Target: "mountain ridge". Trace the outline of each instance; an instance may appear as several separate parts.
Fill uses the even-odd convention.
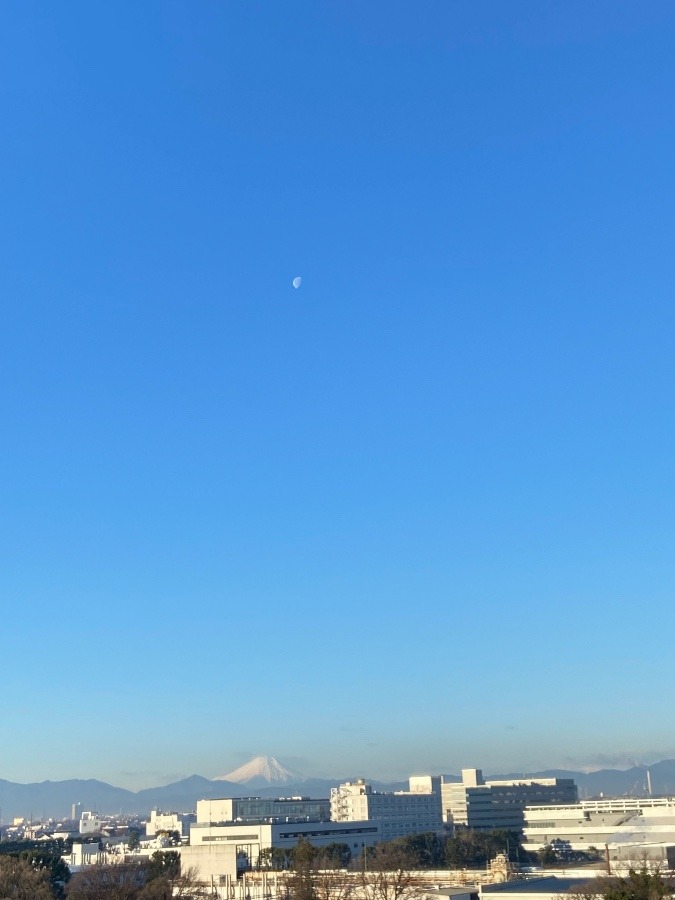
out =
[[[208,778],[195,774],[170,784],[132,791],[95,779],[73,779],[22,784],[0,779],[0,808],[4,824],[15,817],[38,818],[42,817],[63,818],[69,816],[72,803],[80,803],[82,809],[91,809],[103,813],[125,813],[145,816],[154,808],[182,811],[194,810],[197,800],[242,796],[249,785]],[[537,772],[486,776],[487,781],[493,779],[536,777],[571,777],[577,782],[581,800],[601,794],[608,796],[646,796],[646,772],[650,771],[653,795],[675,795],[675,760],[670,759],[647,766],[635,766],[625,770],[603,769],[588,773],[562,769],[541,770]],[[256,796],[279,796],[281,786],[284,796],[328,797],[331,788],[348,778],[334,778],[322,779],[308,778],[300,782],[255,788]],[[377,791],[399,790],[405,787],[405,782],[387,783],[367,778]],[[445,775],[448,780],[460,780],[460,775]]]

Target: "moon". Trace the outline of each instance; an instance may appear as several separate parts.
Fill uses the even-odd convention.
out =
[[[295,276],[292,281],[292,284],[295,289],[299,288],[302,282],[302,278],[299,276]]]

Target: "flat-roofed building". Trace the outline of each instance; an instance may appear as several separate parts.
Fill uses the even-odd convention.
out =
[[[171,813],[166,813],[156,810],[152,810],[150,818],[146,824],[146,836],[153,837],[163,832],[169,833],[173,832],[177,832],[180,838],[187,838],[189,831],[190,824],[195,822],[195,814]]]
[[[481,769],[463,769],[461,782],[444,782],[441,786],[443,820],[452,826],[481,830],[503,829],[522,830],[524,826],[524,808],[531,805],[566,804],[576,803],[578,796],[577,787],[573,779],[550,778],[526,778],[499,780],[484,780]]]
[[[89,811],[82,812],[79,824],[79,834],[84,835],[97,834],[101,832],[102,824],[102,820],[98,813]]]
[[[314,847],[320,848],[335,843],[347,844],[353,856],[359,855],[365,847],[371,847],[383,838],[377,822],[293,822],[255,823],[231,822],[217,825],[203,822],[193,824],[190,829],[190,846],[181,848],[181,864],[185,867],[195,867],[201,880],[207,883],[222,884],[236,878],[250,868],[258,866],[263,861],[266,851],[272,848],[291,849],[302,839],[308,840]]]
[[[481,884],[479,888],[480,900],[524,900],[555,900],[588,884],[589,877],[542,876],[529,879],[514,880],[501,883]]]
[[[197,822],[202,823],[282,821],[329,821],[331,809],[329,799],[311,799],[306,797],[270,798],[251,797],[249,798],[233,798],[205,799],[197,802]]]
[[[416,776],[411,779],[411,791],[375,792],[369,783],[362,779],[344,783],[331,790],[331,820],[335,822],[354,822],[368,820],[379,825],[383,841],[412,834],[433,831],[441,831],[443,827],[441,811],[440,778],[429,776]]]
[[[548,844],[560,843],[571,850],[584,852],[592,848],[601,850],[607,845],[624,844],[675,843],[675,800],[671,798],[619,798],[587,801],[567,805],[533,806],[525,809],[524,838],[523,846],[526,850],[535,851]]]

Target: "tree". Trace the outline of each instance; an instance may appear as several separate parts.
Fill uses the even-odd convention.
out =
[[[287,897],[291,900],[351,900],[354,891],[355,881],[353,874],[341,871],[351,859],[351,853],[347,844],[333,843],[322,849],[316,848],[305,839],[301,839],[291,852],[291,860],[292,868],[283,883]]]
[[[181,869],[180,854],[178,851],[157,851],[151,855],[147,870],[147,878],[149,882],[160,877],[171,879],[178,877]]]
[[[292,867],[291,872],[285,881],[286,892],[292,900],[317,900],[313,876],[313,868],[316,855],[316,850],[308,840],[301,838],[292,851]]]
[[[63,897],[64,888],[70,878],[70,870],[59,854],[57,850],[40,848],[23,851],[18,857],[29,864],[31,868],[43,871],[47,874],[55,897]]]
[[[613,877],[609,876],[593,879],[577,888],[571,890],[564,896],[566,900],[572,895],[576,900],[661,900],[672,893],[672,885],[657,872],[644,868],[639,871],[631,869],[626,877]]]
[[[426,886],[423,880],[415,874],[415,856],[395,842],[377,844],[369,853],[362,855],[363,867],[359,874],[357,883],[366,900],[412,900],[423,893]]]
[[[671,893],[671,888],[660,874],[651,872],[646,869],[639,871],[630,870],[627,877],[612,878],[602,879],[603,893],[604,900],[658,900]]]
[[[47,869],[43,868],[34,868],[28,861],[12,856],[0,856],[0,897],[15,900],[52,900],[54,894]]]
[[[141,866],[134,864],[116,864],[114,865],[95,865],[83,869],[72,877],[67,887],[66,894],[68,900],[137,900],[139,894],[146,881],[145,869]]]
[[[508,858],[517,861],[528,858],[522,847],[520,837],[518,833],[500,829],[483,832],[478,832],[471,829],[465,829],[460,831],[454,836],[445,841],[445,863],[451,868],[483,868],[500,853],[506,854]]]
[[[177,830],[170,830],[164,829],[156,832],[156,837],[164,838],[171,846],[180,846],[182,842],[180,832]]]
[[[558,858],[552,845],[549,843],[544,846],[539,850],[537,855],[541,866],[546,867],[554,866],[558,864]]]
[[[140,835],[138,829],[130,829],[128,837],[127,845],[130,851],[134,851],[139,848],[140,844]]]
[[[615,864],[617,875],[634,873],[643,874],[662,874],[664,869],[664,860],[659,852],[647,846],[638,846],[631,849],[626,853],[622,855],[621,860]]]
[[[265,847],[260,852],[257,863],[259,868],[266,868],[276,870],[285,870],[289,869],[292,863],[292,850],[288,848],[270,847]]]
[[[211,896],[209,890],[197,879],[197,869],[189,868],[182,873],[178,873],[172,876],[162,875],[148,882],[138,895],[138,900],[175,900],[175,898],[183,898],[183,900],[200,900]]]
[[[445,843],[440,836],[432,832],[427,832],[412,835],[394,840],[390,843],[397,845],[406,852],[414,856],[415,860],[415,868],[439,868],[445,866]]]
[[[147,883],[145,887],[138,893],[138,900],[172,900],[173,894],[173,889],[172,882],[168,879],[164,877],[158,877]]]
[[[355,877],[354,873],[336,869],[325,869],[314,872],[313,876],[314,900],[352,900],[355,890]]]
[[[345,869],[349,866],[352,856],[349,845],[345,843],[334,842],[318,850],[315,862],[315,868],[324,869]]]

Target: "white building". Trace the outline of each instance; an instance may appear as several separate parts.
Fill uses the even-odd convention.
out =
[[[356,822],[368,820],[379,825],[383,841],[412,834],[433,831],[441,831],[443,827],[441,811],[440,778],[429,776],[415,776],[410,781],[410,790],[406,792],[375,792],[371,785],[362,779],[352,782],[346,782],[331,790],[331,821],[336,822]]]
[[[188,838],[190,825],[195,822],[195,814],[167,813],[163,813],[154,809],[151,813],[150,819],[146,824],[146,836],[153,837],[162,832],[171,833],[176,831],[181,838]]]
[[[197,802],[197,822],[204,823],[247,822],[302,821],[329,821],[331,809],[329,799],[312,799],[304,797],[276,798],[253,798],[239,798],[205,799]]]
[[[101,849],[100,843],[73,843],[69,854],[65,854],[62,858],[66,863],[72,873],[74,873],[85,867],[99,864],[105,861],[106,855]]]
[[[90,811],[83,811],[80,818],[79,827],[79,834],[84,835],[97,834],[101,832],[102,823],[101,819],[97,813]]]
[[[321,848],[333,843],[343,843],[348,845],[353,855],[357,856],[365,847],[369,847],[383,839],[377,822],[305,822],[245,823],[233,822],[215,825],[208,822],[197,822],[190,827],[190,845],[180,849],[182,867],[196,867],[200,880],[217,885],[229,883],[245,870],[260,865],[262,852],[272,848],[291,849],[303,838],[307,840],[315,847]]]
[[[528,778],[509,780],[484,780],[481,769],[462,769],[462,782],[444,782],[441,786],[443,820],[451,825],[480,830],[502,829],[521,830],[524,825],[524,810],[526,806],[549,804],[575,804],[578,798],[577,789],[574,779],[542,778]]]
[[[611,859],[623,858],[638,846],[675,844],[675,800],[671,798],[649,798],[626,798],[586,801],[568,805],[540,806],[529,807],[525,810],[524,841],[523,845],[526,850],[535,851],[548,844],[560,842],[571,850],[584,852],[592,848],[602,851],[607,845]]]

